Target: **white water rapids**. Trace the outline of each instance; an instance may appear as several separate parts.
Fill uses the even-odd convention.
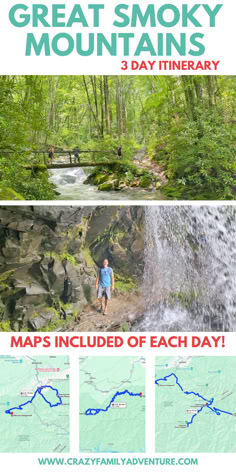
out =
[[[164,198],[160,191],[156,190],[154,191],[150,191],[140,188],[128,188],[122,191],[99,191],[97,187],[93,185],[84,183],[89,174],[94,170],[91,168],[86,168],[86,173],[83,168],[67,168],[65,169],[58,169],[50,170],[50,181],[55,184],[58,195],[57,199],[60,200],[140,200],[144,199],[151,200],[160,200]],[[68,158],[62,157],[53,160],[55,164],[64,163],[68,162]]]

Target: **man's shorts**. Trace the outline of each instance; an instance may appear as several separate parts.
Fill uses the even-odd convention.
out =
[[[99,286],[97,295],[98,299],[102,299],[100,298],[104,297],[109,300],[110,300],[111,296],[111,287],[103,287]]]

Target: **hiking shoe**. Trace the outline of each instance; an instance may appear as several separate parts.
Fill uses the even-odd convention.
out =
[[[104,307],[102,305],[99,309],[99,313],[103,313],[104,311]]]

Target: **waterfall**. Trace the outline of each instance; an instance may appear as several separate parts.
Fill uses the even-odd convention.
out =
[[[145,208],[145,262],[143,286],[143,292],[146,306],[145,313],[135,329],[142,331],[154,330],[159,331],[218,331],[235,330],[236,326],[236,234],[236,209],[232,206],[151,206]]]

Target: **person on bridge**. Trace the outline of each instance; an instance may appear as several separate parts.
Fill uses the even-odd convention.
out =
[[[79,155],[80,149],[77,147],[75,147],[73,152],[75,160],[75,164],[76,162],[79,163],[80,163],[80,159]]]
[[[49,156],[48,154],[50,161],[51,159],[51,164],[54,157],[54,154],[55,150],[54,146],[51,146],[49,152]]]
[[[113,270],[110,266],[109,268],[109,263],[108,259],[105,259],[103,263],[103,267],[99,269],[98,274],[96,279],[96,283],[97,297],[100,302],[100,312],[106,315],[107,313],[109,301],[111,298],[111,293],[114,289],[114,277]]]

